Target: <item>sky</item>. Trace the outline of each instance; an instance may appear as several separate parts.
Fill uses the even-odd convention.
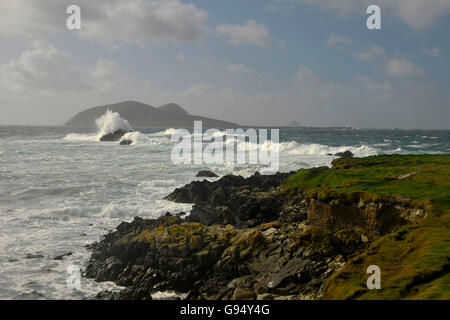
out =
[[[0,8],[0,125],[61,125],[78,112],[94,106],[133,100],[156,106],[171,102],[179,104],[190,113],[255,126],[284,126],[295,120],[305,126],[349,126],[358,128],[450,129],[450,0],[97,0],[1,0]],[[66,27],[67,7],[74,4],[81,8],[81,30],[70,30]],[[369,16],[366,11],[369,4],[381,7],[381,30],[369,30],[365,22]]]

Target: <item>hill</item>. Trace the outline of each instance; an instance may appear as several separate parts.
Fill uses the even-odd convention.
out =
[[[90,108],[77,114],[64,125],[69,126],[76,126],[95,127],[95,120],[105,113],[107,109],[119,113],[121,117],[127,120],[134,127],[163,127],[188,128],[193,127],[195,121],[203,121],[203,128],[235,128],[240,126],[238,124],[190,114],[178,105],[173,103],[167,104],[157,108],[149,105],[134,101],[126,101],[120,103]]]

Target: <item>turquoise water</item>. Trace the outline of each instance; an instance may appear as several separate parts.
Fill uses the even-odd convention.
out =
[[[113,229],[122,221],[132,220],[135,216],[156,217],[168,212],[188,212],[192,206],[168,202],[161,199],[175,188],[192,181],[199,170],[208,169],[220,175],[231,173],[247,176],[260,169],[259,165],[176,165],[171,162],[170,154],[174,145],[170,140],[170,130],[160,129],[139,129],[142,134],[132,146],[120,146],[116,143],[102,143],[97,141],[95,130],[60,127],[0,127],[0,299],[38,298],[49,299],[72,299],[87,298],[106,288],[114,288],[113,284],[98,284],[83,277],[80,291],[66,287],[67,267],[74,265],[84,268],[90,253],[84,246],[100,239],[103,234]],[[389,153],[407,154],[434,153],[450,153],[450,131],[376,130],[317,130],[300,128],[280,130],[280,172],[330,164],[334,157],[328,155],[350,150],[357,156],[365,156]],[[60,261],[52,260],[55,256],[69,252],[73,253]],[[27,259],[27,254],[40,255],[39,258]]]

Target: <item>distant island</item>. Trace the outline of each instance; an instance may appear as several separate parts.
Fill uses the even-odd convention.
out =
[[[188,128],[193,127],[195,121],[203,121],[203,128],[238,128],[239,124],[190,114],[180,106],[174,103],[170,103],[156,108],[149,105],[134,101],[125,101],[120,103],[90,108],[77,114],[64,125],[68,126],[95,127],[95,119],[102,116],[108,109],[112,111],[117,112],[134,127],[161,127]]]

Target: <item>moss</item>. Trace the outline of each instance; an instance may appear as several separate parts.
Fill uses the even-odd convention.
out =
[[[301,170],[289,178],[283,188],[284,193],[294,194],[299,192],[306,193],[308,197],[324,200],[338,199],[343,202],[355,203],[361,199],[365,201],[388,197],[402,200],[409,199],[411,206],[431,205],[431,210],[426,219],[416,226],[406,226],[377,240],[364,252],[348,261],[342,271],[333,274],[325,285],[323,299],[448,299],[450,291],[449,278],[450,242],[450,155],[387,155],[364,158],[340,159],[334,160],[332,169],[308,170]],[[381,269],[381,290],[367,290],[366,281],[369,276],[366,272],[368,265],[378,265]],[[310,242],[322,247],[333,246],[329,234],[322,235],[311,233]],[[353,240],[351,235],[341,238],[344,242]]]
[[[289,178],[283,188],[284,192],[291,193],[301,191],[322,199],[330,197],[342,197],[351,200],[356,197],[367,197],[367,199],[375,199],[380,196],[388,196],[395,195],[410,199],[428,199],[436,205],[450,207],[450,163],[450,155],[410,155],[406,156],[394,155],[386,155],[364,158],[338,159],[333,161],[333,167],[329,169],[304,169],[300,170]],[[400,178],[411,173],[417,173],[411,176],[401,179]]]
[[[312,247],[320,250],[329,255],[342,255],[346,257],[360,251],[365,247],[361,239],[361,234],[353,230],[344,230],[334,233],[325,229],[317,227],[311,227],[299,235],[296,240],[297,246]]]

